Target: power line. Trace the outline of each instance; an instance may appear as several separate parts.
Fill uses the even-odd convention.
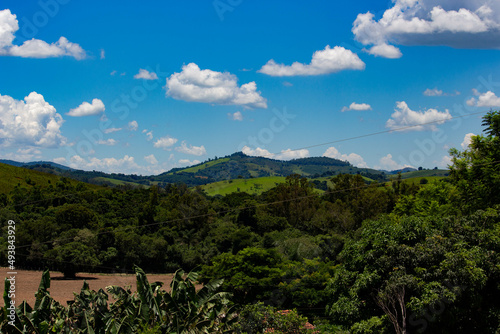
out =
[[[336,140],[302,147],[300,148],[292,149],[288,150],[291,152],[296,151],[334,144],[336,143],[369,137],[383,134],[388,133],[402,131],[410,129],[427,125],[441,123],[450,120],[462,118],[475,115],[482,114],[486,113],[488,111],[482,111],[473,113],[451,117],[445,120],[440,120],[406,126],[395,129],[387,130],[365,134]],[[64,195],[47,199],[40,200],[27,202],[16,204],[16,206],[30,205],[33,204],[40,203],[55,199],[64,198],[78,194],[83,192],[77,193]],[[261,157],[271,157],[277,154],[280,154],[281,152],[277,153],[270,153],[265,155],[261,155]],[[92,192],[96,190],[94,190],[90,189],[84,192]],[[8,206],[13,208],[13,205]]]
[[[487,111],[482,111],[478,112],[472,113],[456,116],[452,116],[444,120],[439,120],[422,123],[400,127],[399,128],[381,131],[366,134],[350,137],[312,145],[306,146],[299,148],[288,150],[291,152],[296,151],[329,145],[342,142],[374,136],[388,133],[397,132],[403,131],[415,128],[433,124],[442,123],[446,121],[482,114],[487,113]],[[265,155],[261,155],[264,157],[269,156],[273,156],[282,152],[277,153],[272,153]]]

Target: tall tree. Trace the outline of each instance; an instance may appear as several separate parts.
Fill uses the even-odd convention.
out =
[[[485,135],[481,135],[473,136],[470,143],[469,148],[462,152],[455,149],[450,150],[453,164],[450,167],[450,174],[451,180],[458,188],[461,193],[462,201],[462,207],[466,210],[470,211],[487,208],[500,203],[500,168],[500,115],[499,111],[489,111],[483,118],[482,124],[484,128]]]

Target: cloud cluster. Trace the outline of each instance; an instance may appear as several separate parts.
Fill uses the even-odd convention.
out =
[[[427,88],[423,93],[423,95],[428,96],[441,96],[443,95],[443,91],[436,88],[432,89]]]
[[[67,114],[68,116],[77,117],[89,116],[93,115],[97,115],[105,111],[105,106],[103,102],[99,99],[94,99],[93,98],[92,103],[84,102],[79,106],[76,108],[70,110]]]
[[[206,150],[204,146],[203,145],[198,147],[197,146],[187,145],[185,141],[183,141],[180,146],[175,148],[176,151],[181,153],[198,156],[206,155]]]
[[[101,140],[97,141],[98,146],[99,145],[114,146],[119,142],[116,140],[111,138],[106,140]]]
[[[257,72],[273,76],[283,77],[284,76],[307,76],[328,74],[345,70],[361,70],[365,69],[365,64],[356,54],[351,51],[339,46],[332,48],[330,46],[326,46],[324,50],[316,51],[313,55],[310,64],[304,64],[299,62],[295,62],[291,65],[278,64],[274,60],[270,60],[259,70]]]
[[[244,146],[242,149],[242,153],[243,153],[249,156],[256,156],[269,158],[273,158],[274,154],[265,149],[258,147],[254,149],[253,149],[247,146]]]
[[[363,103],[359,104],[354,102],[348,107],[344,106],[341,110],[342,112],[354,110],[357,111],[363,111],[372,110],[372,108],[369,104]]]
[[[429,109],[425,111],[414,111],[409,108],[406,102],[402,101],[403,102],[397,102],[395,111],[391,116],[391,117],[386,123],[386,127],[393,130],[414,131],[422,131],[427,129],[436,130],[436,124],[441,124],[450,119],[451,116],[448,110],[441,112],[435,109]]]
[[[385,156],[379,159],[379,165],[375,166],[375,169],[391,171],[398,170],[408,167],[413,167],[413,166],[405,164],[406,165],[402,165],[394,161],[393,157],[390,153]]]
[[[239,105],[250,108],[267,108],[267,102],[257,90],[256,82],[251,82],[238,86],[237,77],[231,73],[225,72],[218,72],[207,69],[201,70],[197,64],[193,63],[189,63],[188,65],[184,65],[181,72],[172,74],[166,81],[167,95],[175,99],[191,102],[198,102],[225,105]]]
[[[462,149],[466,150],[467,148],[468,150],[470,143],[471,145],[472,138],[473,136],[477,136],[473,133],[467,133],[464,137],[464,139],[462,143],[461,144]]]
[[[202,162],[198,160],[189,161],[191,160],[188,159],[180,159],[178,162],[181,166],[186,167],[199,164]]]
[[[16,100],[10,96],[0,95],[0,146],[25,145],[47,147],[57,147],[66,144],[66,138],[62,136],[60,129],[64,121],[61,115],[57,113],[55,108],[44,100],[43,95],[33,92],[22,100]]]
[[[115,132],[118,132],[122,130],[122,128],[108,128],[104,130],[104,133],[107,134]]]
[[[477,99],[473,97],[465,102],[470,106],[481,107],[489,107],[496,108],[500,107],[500,97],[496,96],[495,92],[490,91],[481,94],[476,90],[474,88],[473,92],[475,93],[473,94],[477,96]]]
[[[500,1],[476,0],[395,0],[393,7],[386,10],[381,18],[377,20],[374,14],[370,13],[359,14],[353,24],[352,30],[356,39],[363,44],[373,46],[367,51],[374,55],[389,58],[398,58],[402,56],[401,50],[391,44],[404,45],[443,45],[458,48],[500,48]]]
[[[238,111],[234,113],[229,113],[227,114],[229,118],[230,119],[236,121],[243,121],[243,116],[241,112],[239,111]]]
[[[453,93],[446,93],[436,87],[437,88],[429,89],[429,88],[424,91],[423,94],[425,96],[433,97],[440,96],[455,96],[460,95],[460,92],[456,91]]]
[[[87,158],[75,155],[68,159],[61,157],[52,159],[52,161],[77,169],[102,171],[108,173],[117,173],[134,174],[149,175],[160,174],[178,165],[169,164],[168,162],[160,163],[153,154],[143,157],[143,159],[149,164],[147,165],[139,165],[133,156],[125,155],[121,158],[110,157],[106,158],[87,157]]]
[[[123,173],[126,171],[137,170],[141,168],[135,161],[134,157],[126,155],[122,158],[118,159],[114,158],[105,158],[101,159],[93,157],[88,160],[83,158],[78,155],[74,155],[76,156],[71,157],[69,163],[69,167],[79,169],[104,171],[114,173]]]
[[[138,122],[134,120],[128,123],[128,129],[131,131],[137,131],[138,129]]]
[[[154,147],[156,148],[160,148],[166,150],[170,150],[173,145],[178,141],[178,139],[168,136],[160,138],[154,143]]]
[[[10,152],[1,154],[1,158],[3,159],[7,159],[16,161],[21,162],[26,162],[36,160],[41,160],[42,158],[42,153],[39,149],[32,147],[29,148],[20,148],[14,153],[15,152]]]
[[[156,158],[152,153],[151,155],[147,156],[144,157],[144,160],[149,163],[149,164],[154,165],[158,164],[158,160]]]
[[[9,9],[0,10],[0,56],[17,56],[27,58],[46,58],[68,56],[73,57],[78,60],[86,58],[86,52],[77,44],[69,42],[65,37],[60,37],[57,42],[49,44],[44,41],[36,39],[27,40],[21,45],[14,45],[13,42],[16,36],[15,35],[19,28],[18,21],[16,15],[11,13]]]
[[[134,79],[154,80],[157,80],[158,78],[157,74],[153,72],[149,72],[149,71],[145,69],[141,69],[138,71],[140,72],[135,75],[134,74]]]
[[[278,154],[274,155],[274,159],[281,160],[289,160],[303,158],[309,157],[310,155],[309,151],[306,149],[302,149],[298,150],[286,149],[288,150],[283,150]]]
[[[327,149],[323,155],[323,157],[327,157],[349,162],[353,165],[360,168],[368,168],[368,166],[364,160],[361,156],[355,153],[350,153],[349,155],[345,154],[341,154],[336,148],[332,146]]]
[[[262,157],[279,160],[289,160],[309,157],[311,155],[307,149],[293,150],[291,149],[283,150],[278,154],[272,153],[265,149],[258,147],[253,149],[245,145],[242,149],[243,153],[249,156],[257,156]]]

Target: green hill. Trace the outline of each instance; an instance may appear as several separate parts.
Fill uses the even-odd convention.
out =
[[[401,173],[401,178],[404,179],[416,178],[441,177],[446,177],[450,174],[448,170],[435,169],[431,169],[429,170],[420,170],[403,173]],[[397,174],[395,175],[390,175],[391,180],[392,179],[397,179],[398,175]]]
[[[271,177],[285,177],[292,174],[298,174],[310,178],[331,177],[340,173],[349,174],[360,174],[368,179],[382,181],[386,180],[386,175],[384,172],[366,168],[358,168],[351,165],[347,162],[325,157],[319,157],[305,158],[288,161],[283,161],[260,157],[254,157],[238,152],[226,157],[201,163],[197,165],[184,169],[177,169],[155,176],[148,177],[150,181],[154,181],[158,183],[172,183],[181,182],[190,186],[203,185],[223,181],[242,179],[262,178]]]
[[[210,196],[221,195],[223,196],[235,192],[245,192],[249,194],[254,194],[258,195],[276,186],[277,184],[285,182],[285,177],[275,176],[267,177],[247,179],[239,179],[219,181],[202,186],[202,189]]]
[[[0,163],[0,193],[8,194],[10,192],[18,185],[26,187],[37,185],[41,187],[42,189],[51,185],[55,185],[60,180],[60,176],[26,168],[18,167],[2,163]],[[70,184],[75,185],[79,183],[79,181],[71,179],[67,179]]]

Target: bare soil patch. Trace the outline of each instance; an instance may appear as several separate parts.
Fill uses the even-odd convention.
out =
[[[105,289],[106,286],[115,285],[123,287],[131,286],[132,291],[136,291],[136,279],[135,274],[107,274],[85,273],[78,273],[76,279],[65,279],[61,273],[57,272],[51,272],[51,286],[49,290],[51,296],[57,301],[66,306],[68,301],[74,299],[74,292],[79,294],[85,280],[87,281],[91,290]],[[39,271],[17,270],[15,277],[15,294],[16,305],[20,305],[23,300],[27,301],[29,305],[33,307],[35,302],[35,294],[38,289],[43,272]],[[162,289],[169,291],[171,281],[174,274],[148,274],[147,277],[150,283],[158,281],[164,283]],[[4,281],[10,269],[2,267],[0,270],[0,276],[1,280],[0,287],[0,296],[2,296],[4,291]],[[4,306],[3,298],[0,297],[0,306]]]

